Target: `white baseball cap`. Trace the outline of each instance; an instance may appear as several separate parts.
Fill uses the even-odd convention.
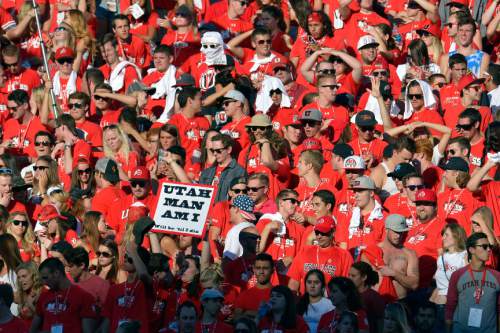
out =
[[[357,45],[357,49],[359,50],[369,45],[374,45],[378,46],[379,44],[373,36],[369,35],[364,35],[366,36],[362,36],[358,41]]]

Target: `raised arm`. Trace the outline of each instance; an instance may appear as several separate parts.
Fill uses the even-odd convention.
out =
[[[239,46],[244,40],[251,36],[252,32],[253,33],[254,29],[247,31],[238,35],[232,39],[227,43],[227,47],[237,58],[241,60],[244,56],[244,52],[243,48]]]
[[[480,187],[482,181],[488,173],[490,169],[491,169],[497,165],[498,164],[490,160],[488,160],[483,166],[474,172],[469,181],[467,185],[467,189],[472,192],[473,192],[477,191]]]

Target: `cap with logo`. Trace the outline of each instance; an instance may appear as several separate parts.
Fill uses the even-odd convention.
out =
[[[335,231],[336,227],[336,223],[333,217],[327,215],[322,217],[318,218],[314,227],[314,231],[317,231],[323,233],[328,233],[332,231]]]
[[[351,189],[368,190],[374,190],[376,189],[374,181],[369,177],[367,176],[362,176],[357,178],[352,182],[352,183],[350,187]]]
[[[363,36],[358,40],[357,47],[358,50],[362,49],[368,46],[378,46],[379,44],[373,36],[369,35],[364,35],[366,36]]]
[[[375,115],[372,111],[364,110],[363,110],[356,115],[355,120],[355,124],[361,127],[372,127],[376,125],[377,123],[375,116]]]
[[[396,232],[405,232],[409,230],[405,217],[399,214],[392,214],[388,216],[387,217],[385,221],[385,228]]]
[[[105,157],[104,157],[102,158],[101,158],[97,161],[95,166],[95,170],[103,174],[103,178],[108,181],[114,184],[119,182],[119,176],[118,167],[115,161],[109,158]]]
[[[466,75],[462,77],[459,81],[457,86],[457,90],[460,92],[469,86],[473,84],[480,84],[484,83],[485,79],[483,78],[477,78],[472,74],[466,74]]]
[[[302,151],[311,150],[322,150],[322,144],[320,140],[316,138],[307,138],[303,141],[302,145],[303,147]]]
[[[301,123],[299,119],[299,114],[296,112],[291,112],[287,114],[286,114],[283,119],[281,124],[284,128],[286,126],[301,125]]]
[[[64,47],[60,47],[56,50],[55,57],[56,60],[60,59],[69,58],[74,59],[75,57],[74,51],[69,47],[63,46]]]
[[[415,202],[427,202],[436,203],[437,201],[437,197],[435,191],[434,191],[430,189],[421,189],[419,190],[418,190],[415,196]]]
[[[322,122],[323,118],[322,112],[317,109],[307,109],[303,111],[300,117],[300,120],[314,120],[312,121]]]
[[[187,73],[182,73],[176,80],[176,84],[172,87],[178,87],[195,86],[195,80],[193,76],[191,74]]]
[[[366,166],[365,162],[363,158],[357,155],[353,155],[346,157],[344,160],[344,169],[349,170],[365,170]]]
[[[417,173],[417,170],[412,164],[404,162],[406,163],[401,163],[397,165],[393,171],[387,174],[388,177],[391,177],[396,179],[401,180],[407,175],[411,173]]]
[[[459,157],[450,157],[441,167],[441,169],[446,170],[454,171],[458,171],[469,172],[469,166],[468,164],[463,158]]]
[[[256,218],[253,212],[255,206],[254,202],[249,196],[242,194],[243,195],[238,195],[233,199],[232,206],[236,207],[240,209],[240,212],[245,219],[250,220],[256,220]]]
[[[238,101],[243,103],[247,100],[245,96],[239,91],[237,90],[230,90],[224,95],[224,99],[229,99]]]
[[[426,32],[436,37],[436,38],[440,38],[441,34],[441,32],[438,26],[436,25],[427,23],[423,23],[415,29],[418,35]]]
[[[38,222],[42,223],[47,222],[55,218],[62,217],[62,216],[56,206],[52,205],[53,204],[43,205],[38,217]]]
[[[137,166],[132,172],[130,179],[145,180],[150,180],[150,173],[148,169],[144,166]]]

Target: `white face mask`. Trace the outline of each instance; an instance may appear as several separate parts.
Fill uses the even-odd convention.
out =
[[[203,34],[201,41],[201,51],[205,56],[207,65],[226,65],[227,63],[226,57],[224,53],[224,42],[220,33],[216,32],[207,32]]]

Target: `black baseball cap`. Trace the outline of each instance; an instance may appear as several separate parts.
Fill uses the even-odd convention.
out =
[[[375,126],[377,123],[375,116],[373,112],[367,110],[363,110],[356,115],[355,120],[355,124],[362,127],[368,127]]]
[[[391,87],[389,83],[385,81],[380,81],[380,85],[379,89],[382,96],[384,100],[385,100],[389,98],[393,99],[392,91]]]
[[[459,157],[450,157],[441,167],[441,169],[446,170],[458,171],[469,172],[469,166],[468,164],[463,158]]]
[[[404,162],[406,163],[401,163],[397,165],[393,171],[387,174],[388,177],[391,177],[396,179],[401,180],[407,175],[413,173],[417,173],[417,170],[412,164]]]
[[[345,143],[339,143],[335,145],[332,151],[333,153],[334,154],[343,158],[344,159],[350,156],[354,155],[354,151],[352,147],[349,145]]]

